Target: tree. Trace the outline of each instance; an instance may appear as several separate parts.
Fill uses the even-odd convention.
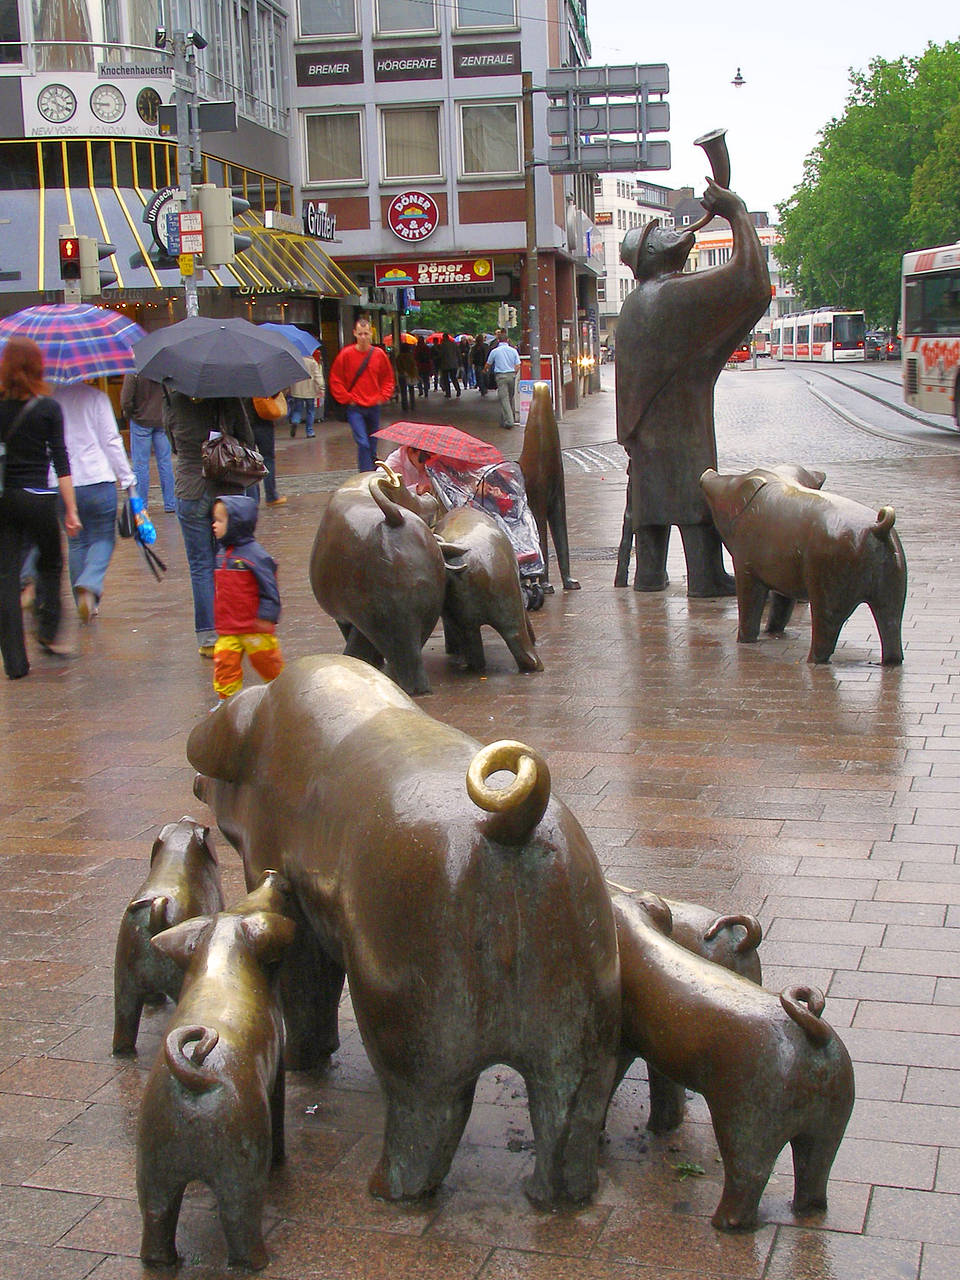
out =
[[[414,319],[412,312],[407,319],[407,327],[425,327],[455,334],[467,332],[474,335],[479,332],[492,332],[497,326],[498,302],[474,301],[454,302],[424,300],[421,305],[418,319]]]
[[[936,135],[935,148],[916,169],[913,175],[908,226],[913,247],[919,247],[956,242],[960,237],[960,103],[950,111],[942,128]]]
[[[926,231],[935,222],[936,188],[953,169],[955,189],[960,192],[956,142],[960,133],[960,117],[950,131],[960,104],[960,43],[948,42],[942,46],[929,45],[922,55],[894,60],[872,59],[866,72],[851,71],[851,88],[843,115],[830,121],[821,132],[820,141],[805,162],[803,181],[778,209],[783,242],[776,257],[805,305],[863,307],[871,323],[895,324],[899,310],[900,259],[915,243],[922,215]],[[922,201],[915,211],[910,200],[916,174],[918,187],[913,199]],[[935,152],[941,156],[939,168],[931,158]],[[919,176],[930,158],[930,169]],[[928,242],[944,242],[935,235]]]

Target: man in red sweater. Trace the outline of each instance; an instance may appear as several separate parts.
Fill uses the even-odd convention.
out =
[[[329,374],[329,386],[333,398],[346,407],[347,419],[358,449],[358,471],[374,471],[378,443],[371,438],[380,425],[380,405],[392,398],[395,382],[390,360],[381,348],[373,346],[371,326],[368,318],[359,316],[354,325],[355,344],[342,348],[332,363]]]

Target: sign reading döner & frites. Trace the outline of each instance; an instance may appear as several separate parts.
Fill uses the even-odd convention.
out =
[[[461,284],[490,283],[493,279],[493,265],[491,259],[486,257],[454,259],[429,259],[375,264],[375,284],[380,287],[399,286],[456,285]]]

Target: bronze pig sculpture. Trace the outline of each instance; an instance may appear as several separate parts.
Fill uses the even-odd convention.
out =
[[[703,905],[657,898],[666,905],[667,911],[654,911],[647,907],[652,923],[684,948],[759,985],[762,981],[762,971],[757,949],[762,938],[762,926],[756,917],[747,913],[721,914]],[[685,1088],[665,1076],[648,1062],[649,1108],[647,1127],[652,1133],[665,1133],[675,1128],[682,1122],[685,1110]],[[627,1045],[622,1044],[618,1060],[618,1085],[637,1056]],[[622,915],[615,895],[613,902],[619,937],[621,930],[630,930],[629,917]],[[608,886],[614,894],[632,895],[639,892],[608,881]]]
[[[243,690],[195,726],[188,741],[187,756],[199,773],[194,788],[242,856],[248,882],[275,864],[290,881],[306,926],[285,958],[282,994],[292,1067],[313,1066],[336,1042],[337,1005],[345,972],[363,1041],[386,1098],[386,1121],[382,1155],[369,1183],[372,1193],[391,1200],[425,1196],[442,1183],[470,1113],[477,1077],[492,1063],[512,1065],[526,1080],[536,1148],[536,1166],[526,1192],[536,1203],[581,1202],[593,1194],[597,1184],[598,1139],[615,1070],[620,1018],[620,990],[614,915],[596,855],[573,814],[551,792],[549,770],[537,752],[514,742],[485,746],[426,715],[386,677],[349,657],[320,655],[291,662],[272,684]],[[485,779],[502,770],[499,788]]]
[[[811,617],[811,644],[807,661],[826,664],[835,650],[842,626],[860,603],[868,604],[880,634],[882,665],[902,663],[901,624],[906,594],[907,570],[902,546],[894,528],[894,508],[883,506],[879,512],[839,495],[812,489],[760,470],[739,475],[721,475],[710,469],[701,475],[701,485],[721,537],[734,562],[739,617],[738,642],[756,642],[768,590],[776,593],[773,624],[781,627],[793,600],[809,600]]]
[[[824,997],[813,988],[791,987],[777,995],[686,950],[664,934],[670,908],[653,894],[617,897],[623,1012],[621,1048],[644,1058],[670,1079],[703,1095],[709,1109],[724,1169],[723,1194],[711,1221],[720,1230],[754,1229],[760,1199],[782,1147],[791,1143],[794,1167],[794,1212],[801,1214],[826,1207],[827,1180],[854,1103],[854,1075],[849,1053],[832,1028],[820,1018]]]
[[[561,447],[549,384],[537,381],[534,385],[531,405],[525,427],[523,446],[518,462],[523,475],[527,498],[537,526],[544,565],[541,581],[547,594],[554,590],[549,584],[548,530],[552,536],[564,590],[579,589],[580,583],[571,577],[565,499],[565,485]]]
[[[228,911],[188,920],[156,936],[153,946],[186,970],[181,997],[146,1086],[139,1116],[137,1156],[137,1192],[143,1220],[140,1258],[149,1264],[172,1265],[177,1261],[175,1237],[183,1191],[192,1179],[206,1183],[215,1194],[231,1264],[260,1269],[269,1261],[262,1237],[262,1210],[270,1166],[284,1159],[284,1077],[281,1063],[283,1024],[271,972],[295,934],[295,923],[283,913],[290,888],[279,874],[268,870],[257,889]]]
[[[462,657],[469,671],[482,672],[486,666],[481,630],[482,625],[489,625],[502,637],[521,671],[540,671],[544,668],[534,646],[535,638],[525,607],[520,581],[517,557],[509,537],[490,515],[471,506],[463,506],[447,512],[436,525],[436,531],[443,539],[461,547],[464,572],[448,575],[442,615],[447,652]]]
[[[155,935],[193,916],[211,914],[224,908],[217,858],[209,838],[209,829],[185,815],[177,822],[164,825],[152,847],[149,873],[125,910],[118,933],[114,969],[114,1026],[112,1050],[114,1054],[134,1054],[143,1004],[179,999],[183,975],[179,967],[149,944]]]
[[[379,669],[386,659],[397,682],[411,695],[431,692],[421,653],[441,614],[446,583],[445,555],[456,555],[456,549],[442,546],[419,513],[421,505],[390,469],[380,462],[377,474],[361,473],[343,484],[331,497],[318,528],[310,558],[309,575],[313,594],[322,608],[336,620],[346,640],[344,654],[362,659]]]

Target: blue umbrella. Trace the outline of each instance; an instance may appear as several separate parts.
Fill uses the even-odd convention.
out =
[[[288,340],[291,344],[305,355],[311,356],[320,344],[317,338],[294,325],[269,322],[262,322],[258,327],[268,329],[278,333]]]

